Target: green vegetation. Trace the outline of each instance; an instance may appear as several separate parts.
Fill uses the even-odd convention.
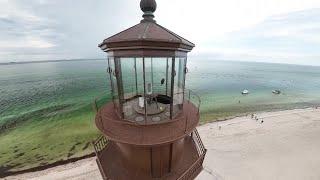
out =
[[[18,119],[17,127],[8,130],[0,134],[0,162],[2,171],[17,171],[39,166],[53,163],[62,160],[66,160],[72,158],[84,156],[93,152],[93,148],[91,142],[97,138],[99,134],[94,124],[94,112],[92,109],[92,104],[78,105],[64,105],[47,108],[24,115]],[[273,104],[267,105],[223,107],[204,110],[201,111],[201,124],[218,120],[224,120],[239,115],[243,115],[263,109],[269,111],[280,109],[287,109],[308,106],[312,104],[300,104]],[[99,108],[107,101],[111,99],[105,97],[96,101]],[[75,109],[72,107],[80,107]]]
[[[22,122],[18,123],[17,127],[0,134],[0,160],[1,168],[11,171],[17,171],[48,164],[61,160],[65,160],[71,158],[83,156],[91,153],[93,149],[90,143],[95,139],[96,139],[99,134],[94,125],[94,114],[91,104],[86,104],[77,109],[72,109],[72,105],[60,107],[47,108],[43,110],[34,112],[32,115],[25,115]]]
[[[89,154],[94,150],[90,143],[99,136],[93,120],[95,115],[91,104],[94,98],[100,94],[106,95],[110,93],[109,78],[106,72],[107,64],[105,60],[89,60],[87,61],[74,61],[43,63],[35,63],[0,66],[0,172],[17,171],[52,163]],[[309,107],[320,103],[320,78],[319,67],[311,67],[287,65],[280,65],[240,62],[242,63],[196,60],[188,61],[190,73],[187,74],[187,88],[191,89],[201,97],[201,123],[227,119],[234,116],[243,115],[254,112]],[[245,88],[251,91],[248,96],[243,96],[240,92]],[[104,98],[99,100],[97,104],[100,108],[108,99]],[[276,95],[272,94],[273,89],[280,89],[283,93]],[[191,100],[197,105],[197,97],[191,94]],[[131,74],[125,76],[125,82],[131,81]]]

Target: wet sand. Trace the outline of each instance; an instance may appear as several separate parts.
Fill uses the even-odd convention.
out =
[[[198,130],[207,149],[208,149],[204,164],[204,169],[201,174],[197,177],[197,180],[216,180],[225,179],[229,180],[238,179],[236,180],[285,179],[291,180],[300,179],[320,179],[320,109],[308,108],[310,109],[301,109],[275,112],[257,113],[258,120],[251,119],[251,116],[235,118],[227,121],[211,123],[198,127]],[[88,158],[77,162],[52,168],[42,171],[18,175],[5,178],[6,179],[72,179],[76,180],[87,179],[102,179],[99,172],[94,158]]]

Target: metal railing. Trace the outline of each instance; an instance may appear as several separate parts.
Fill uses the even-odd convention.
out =
[[[96,155],[100,157],[102,151],[107,147],[108,143],[108,141],[106,137],[102,135],[101,135],[97,140],[93,142],[93,145]]]
[[[196,144],[196,146],[198,149],[197,148],[198,152],[198,155],[201,156],[201,155],[206,153],[206,150],[204,146],[200,136],[196,128],[191,135],[193,139],[193,140]]]
[[[178,95],[179,94],[184,94],[184,100],[187,100],[190,104],[190,102],[194,104],[197,108],[199,114],[200,111],[201,99],[199,95],[193,91],[189,89],[185,89],[184,92],[175,93],[174,96]],[[106,92],[95,98],[93,104],[93,108],[95,112],[99,112],[97,111],[105,104],[112,101],[112,95],[109,91],[109,93]]]
[[[201,99],[199,95],[193,91],[189,89],[185,89],[184,95],[184,99],[187,100],[188,100],[189,104],[190,102],[192,103],[197,107],[198,113],[199,115],[200,111]]]
[[[199,157],[197,159],[192,165],[192,166],[187,169],[178,179],[179,180],[188,180],[194,178],[198,174],[201,169],[202,171],[202,165],[207,151],[204,146],[199,134],[197,130],[195,129],[191,134],[192,139],[195,144],[197,151]],[[104,169],[103,171],[102,166],[100,160],[101,153],[108,145],[108,141],[106,137],[105,136],[101,136],[94,142],[93,143],[94,148],[97,158],[97,163],[103,178],[104,179],[109,179],[106,175]]]
[[[109,142],[105,136],[101,135],[96,141],[92,142],[95,152],[95,153],[97,157],[96,161],[98,165],[98,167],[104,180],[110,179],[106,176],[105,172],[102,167],[100,160],[101,154],[104,149],[108,146],[108,142]]]
[[[129,143],[135,141],[136,143],[147,144],[154,141],[153,139],[156,138],[162,139],[163,142],[170,141],[169,139],[175,138],[179,138],[183,134],[191,133],[198,124],[199,116],[199,109],[201,102],[200,98],[197,94],[190,90],[186,90],[184,96],[184,106],[183,115],[174,119],[162,120],[158,122],[142,123],[131,120],[123,119],[122,120],[111,118],[108,114],[100,113],[96,116],[96,121],[100,126],[105,134],[117,134],[122,136],[121,141]],[[97,104],[98,101],[101,106],[104,102],[99,99],[101,98],[97,98],[94,104]],[[145,133],[149,136],[148,141],[143,137]],[[100,108],[99,105],[95,105],[99,111]],[[154,138],[150,137],[150,134],[154,135]],[[168,132],[164,134],[163,131]],[[167,124],[170,123],[170,126]]]
[[[199,156],[197,160],[193,163],[191,167],[184,172],[178,179],[179,180],[187,180],[195,178],[195,177],[203,167],[202,165],[206,154],[206,150],[199,135],[197,130],[194,130],[191,135],[196,146],[198,153]]]
[[[98,112],[99,109],[108,102],[112,102],[112,98],[113,100],[111,92],[105,92],[101,94],[95,98],[92,107],[93,105],[93,108],[94,112]]]

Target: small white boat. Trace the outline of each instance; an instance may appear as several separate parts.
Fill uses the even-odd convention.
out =
[[[244,95],[250,94],[249,93],[249,91],[245,89],[245,91],[244,89],[241,93]]]
[[[281,94],[281,91],[279,90],[273,90],[272,93],[275,94]]]

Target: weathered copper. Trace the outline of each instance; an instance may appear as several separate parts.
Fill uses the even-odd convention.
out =
[[[139,180],[150,179],[193,179],[200,173],[206,152],[196,128],[199,122],[199,111],[200,101],[199,97],[185,90],[185,82],[187,55],[193,48],[194,44],[156,23],[153,14],[157,7],[155,0],[141,0],[140,7],[143,12],[143,20],[138,24],[104,40],[99,46],[104,51],[108,53],[108,71],[113,102],[106,103],[103,107],[98,110],[95,120],[96,125],[103,135],[94,144],[99,169],[104,179],[135,179]],[[161,84],[157,85],[160,81],[154,82],[154,77],[153,66],[158,66],[164,67],[161,78]],[[129,81],[133,81],[133,87],[126,87]],[[126,71],[131,71],[134,77],[130,77]],[[159,64],[153,65],[153,58],[159,63]],[[166,88],[155,92],[158,88]],[[132,65],[128,65],[132,61]]]
[[[140,5],[141,10],[145,13],[147,12],[151,12],[152,13],[156,11],[157,5],[155,0],[141,0]]]
[[[174,142],[168,145],[147,147],[141,147],[128,145],[120,143],[116,143],[112,141],[106,144],[105,148],[96,151],[98,159],[97,160],[98,165],[104,179],[114,179],[111,177],[116,177],[115,179],[125,180],[128,179],[137,179],[142,180],[153,179],[151,172],[156,173],[158,178],[156,179],[168,179],[172,180],[179,179],[194,179],[202,169],[202,165],[206,151],[202,143],[196,130],[191,135]],[[150,155],[154,159],[160,158],[157,160],[162,162],[162,168],[156,167],[161,165],[151,160]]]
[[[133,49],[138,46],[152,47],[154,49],[161,48],[159,49],[168,48],[174,48],[178,50],[180,48],[184,50],[189,51],[194,47],[194,44],[163,27],[156,23],[152,22],[142,22],[130,28],[119,33],[104,40],[102,44],[98,45],[104,49],[105,51],[105,47],[111,50],[122,47],[122,49]]]
[[[142,146],[149,146],[169,143],[178,140],[191,133],[195,129],[198,124],[199,120],[198,108],[192,103],[188,101],[185,101],[183,109],[183,113],[171,120],[156,123],[151,121],[146,123],[139,124],[135,122],[125,121],[119,118],[114,111],[113,104],[111,103],[106,104],[103,108],[101,108],[97,114],[95,121],[97,127],[103,134],[107,136],[109,140],[128,144],[132,144]]]

